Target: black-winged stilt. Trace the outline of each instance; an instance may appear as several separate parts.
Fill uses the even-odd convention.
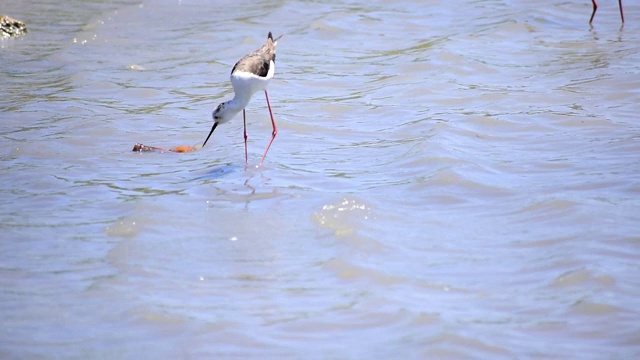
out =
[[[275,69],[276,50],[277,42],[282,36],[282,35],[274,40],[270,31],[265,44],[259,49],[241,58],[234,66],[231,72],[230,78],[234,91],[234,99],[219,104],[212,114],[214,123],[209,134],[203,144],[203,148],[218,125],[230,121],[235,115],[241,111],[243,112],[245,155],[245,162],[248,162],[246,119],[245,109],[254,93],[260,90],[264,91],[269,112],[272,124],[272,136],[265,150],[259,165],[261,166],[271,145],[277,134],[277,129],[271,108],[267,91],[267,86],[274,75]]]

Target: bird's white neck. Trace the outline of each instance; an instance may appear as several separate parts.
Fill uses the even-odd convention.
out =
[[[228,101],[226,105],[231,111],[238,112],[242,110],[247,107],[247,106],[250,101],[252,94],[239,92],[236,92],[233,99]]]

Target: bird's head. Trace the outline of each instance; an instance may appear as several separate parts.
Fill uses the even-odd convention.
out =
[[[214,123],[210,132],[202,146],[204,147],[210,137],[215,129],[218,125],[218,124],[227,122],[233,118],[237,114],[239,110],[232,106],[231,106],[230,102],[223,102],[217,106],[215,110],[212,112],[212,116]]]
[[[229,111],[230,109],[227,103],[223,102],[224,103],[219,104],[216,108],[212,113],[212,117],[214,121],[214,123],[223,123],[228,121],[234,116],[236,112]]]

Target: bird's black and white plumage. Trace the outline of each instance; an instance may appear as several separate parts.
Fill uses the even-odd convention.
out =
[[[254,93],[261,90],[264,91],[271,118],[273,128],[272,137],[264,153],[260,163],[261,165],[277,133],[277,130],[270,105],[267,91],[267,87],[275,72],[275,68],[276,50],[277,42],[281,36],[274,40],[270,31],[265,44],[259,49],[245,56],[236,63],[231,71],[230,78],[234,91],[234,98],[218,105],[212,114],[214,123],[210,132],[203,144],[204,146],[218,125],[230,121],[235,115],[241,111],[243,112],[245,148],[245,160],[248,161],[247,148],[246,116],[245,109]]]

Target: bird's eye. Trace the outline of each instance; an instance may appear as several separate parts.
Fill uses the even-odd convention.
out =
[[[220,118],[217,114],[216,116],[215,114],[214,119],[218,120]]]

